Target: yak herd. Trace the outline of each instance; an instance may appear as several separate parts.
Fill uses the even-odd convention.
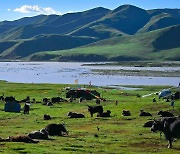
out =
[[[172,143],[174,138],[180,138],[180,116],[175,116],[171,113],[167,111],[159,111],[157,114],[161,116],[162,118],[158,120],[152,120],[147,122],[142,126],[145,127],[150,127],[152,132],[156,132],[159,131],[163,133],[164,133],[165,137],[168,141],[169,143],[168,148],[172,148]],[[68,132],[65,127],[64,124],[55,124],[53,123],[48,125],[40,130],[31,132],[27,135],[17,136],[11,137],[11,136],[5,139],[0,138],[0,141],[24,142],[29,143],[38,143],[39,141],[33,139],[49,139],[49,136],[55,136],[55,135],[59,136],[68,135]],[[88,106],[88,113],[89,111],[91,117],[93,117],[93,114],[97,113],[97,117],[111,117],[111,112],[112,111],[108,110],[104,113],[103,106],[99,105],[95,105],[97,106]],[[55,97],[51,99],[52,100],[45,98],[43,100],[43,104],[46,105],[54,105],[52,104],[58,102],[62,102],[67,101],[59,97]],[[85,118],[85,115],[81,113],[72,112],[68,112],[67,116],[70,118]],[[152,117],[152,114],[143,110],[140,110],[139,116],[148,116]],[[131,116],[131,114],[129,110],[122,109],[122,116]],[[0,95],[0,100],[10,101],[9,100],[13,101],[16,99],[12,97],[4,98]],[[45,119],[43,120],[50,120],[52,116],[45,114],[43,118]],[[21,102],[26,102],[30,100],[29,96],[25,99],[20,101]],[[24,107],[28,109],[28,111],[25,111],[29,113],[29,106],[28,105]]]

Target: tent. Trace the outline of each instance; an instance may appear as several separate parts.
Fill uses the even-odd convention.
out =
[[[66,98],[72,98],[70,97],[76,98],[80,98],[81,97],[85,99],[90,100],[95,98],[99,98],[100,96],[100,92],[99,94],[96,90],[92,90],[80,89],[73,89],[69,90],[66,94]]]
[[[10,101],[12,102],[6,102],[5,106],[4,107],[4,111],[7,112],[20,112],[21,108],[21,107],[19,103],[15,101]]]

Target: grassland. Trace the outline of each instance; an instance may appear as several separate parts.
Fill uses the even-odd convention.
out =
[[[163,154],[168,153],[180,153],[180,141],[173,142],[173,149],[167,149],[167,142],[164,137],[160,140],[159,133],[152,133],[149,128],[144,128],[142,127],[145,122],[152,118],[142,117],[138,117],[139,110],[142,109],[152,113],[154,117],[158,118],[157,111],[164,110],[172,111],[171,104],[159,99],[157,103],[152,103],[152,98],[156,97],[158,96],[152,96],[143,98],[135,96],[138,94],[142,95],[154,92],[159,91],[163,88],[167,88],[169,87],[151,86],[137,86],[143,88],[135,91],[126,91],[111,89],[92,87],[86,87],[88,88],[95,89],[100,92],[103,97],[107,99],[107,101],[101,103],[105,110],[111,110],[112,117],[108,118],[102,118],[94,116],[92,119],[87,111],[87,105],[95,105],[95,100],[89,101],[83,101],[80,105],[77,100],[72,103],[59,103],[51,107],[36,103],[31,106],[30,115],[25,115],[22,113],[9,113],[3,111],[4,106],[4,102],[0,102],[0,137],[4,138],[20,134],[26,134],[34,130],[38,130],[50,123],[58,123],[65,122],[67,130],[69,131],[69,135],[62,137],[50,137],[52,140],[40,140],[39,144],[34,144],[6,142],[0,142],[0,152],[9,154],[14,153],[54,153],[52,154],[61,153],[108,153],[159,153]],[[39,84],[27,84],[9,83],[2,81],[0,84],[0,94],[3,93],[7,96],[15,96],[18,101],[25,98],[29,95],[31,99],[34,98],[38,101],[42,101],[42,98],[47,97],[49,98],[57,96],[65,97],[65,92],[64,87],[68,86],[75,87],[78,85]],[[86,118],[82,119],[70,119],[66,116],[69,111],[73,111],[83,113],[85,114]],[[175,108],[173,112],[176,115],[180,115],[180,100],[175,102]],[[132,116],[126,117],[121,116],[122,109],[131,110]],[[50,114],[53,118],[47,122],[43,120],[43,114]],[[119,102],[117,106],[115,104],[115,99]],[[97,131],[97,125],[101,129]],[[97,133],[98,137],[93,136]]]

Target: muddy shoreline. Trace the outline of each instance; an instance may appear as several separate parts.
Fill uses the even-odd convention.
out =
[[[159,71],[143,70],[122,70],[124,69],[116,70],[111,70],[95,69],[90,70],[95,74],[106,75],[114,75],[129,76],[143,76],[158,77],[180,77],[180,71]]]

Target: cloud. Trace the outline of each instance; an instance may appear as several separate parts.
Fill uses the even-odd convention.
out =
[[[26,13],[26,14],[30,13],[41,14],[48,14],[46,15],[53,14],[62,14],[58,11],[57,11],[50,7],[45,7],[47,8],[40,7],[37,5],[24,5],[19,8],[14,9],[14,12]]]
[[[11,9],[7,9],[7,11],[11,11]]]

